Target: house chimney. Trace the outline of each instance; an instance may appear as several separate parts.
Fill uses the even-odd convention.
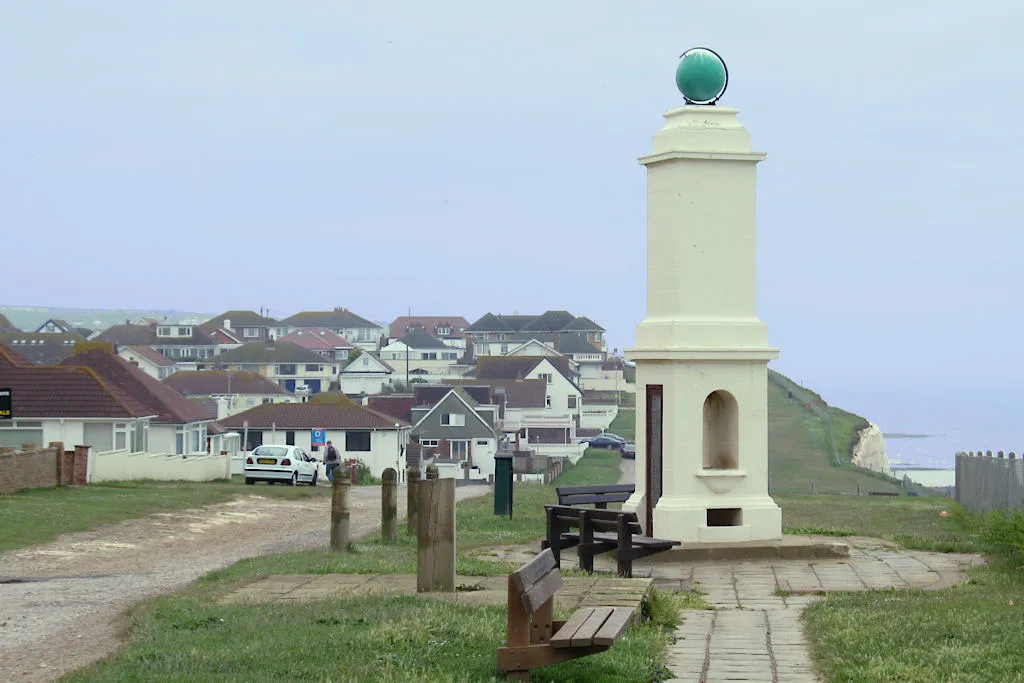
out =
[[[223,325],[225,329],[230,331],[232,329],[231,326],[231,320],[229,319],[225,319],[224,321],[224,325]]]
[[[553,347],[556,351],[560,352],[560,344],[559,339],[560,335],[556,332],[553,336]]]

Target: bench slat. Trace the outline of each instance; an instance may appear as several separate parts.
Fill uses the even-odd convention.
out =
[[[558,568],[554,568],[538,580],[529,588],[521,593],[521,598],[525,611],[530,614],[536,612],[539,607],[552,598],[557,591],[563,586],[563,581]]]
[[[549,641],[551,646],[557,648],[566,648],[571,646],[572,638],[593,612],[594,608],[584,608],[575,612]]]
[[[612,607],[595,607],[592,614],[590,615],[572,638],[571,643],[571,647],[587,647],[592,646],[594,637],[615,609]]]
[[[634,608],[630,607],[616,607],[595,635],[593,639],[593,645],[610,646],[620,637],[632,620],[634,612]]]
[[[609,485],[571,486],[556,487],[556,492],[559,496],[564,495],[605,493],[612,492],[626,492],[633,493],[635,489],[635,485],[631,484],[612,484]]]
[[[553,569],[555,568],[556,564],[554,557],[550,549],[546,549],[511,575],[515,584],[517,589],[522,593],[528,590],[540,579]]]
[[[565,505],[576,505],[602,503],[619,503],[626,502],[629,498],[631,494],[624,493],[622,494],[600,495],[582,494],[578,496],[559,496],[559,503]]]

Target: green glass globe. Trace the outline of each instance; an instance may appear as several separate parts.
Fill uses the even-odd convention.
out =
[[[707,48],[697,47],[684,52],[677,67],[675,75],[676,85],[688,104],[714,104],[725,92],[728,82],[728,72],[723,59],[715,52]]]

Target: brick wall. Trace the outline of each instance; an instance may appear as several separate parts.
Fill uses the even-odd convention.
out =
[[[25,489],[53,487],[61,484],[86,484],[86,475],[88,447],[79,446],[73,451],[64,452],[63,444],[55,443],[46,448],[24,448],[17,450],[6,448],[0,449],[0,495]]]

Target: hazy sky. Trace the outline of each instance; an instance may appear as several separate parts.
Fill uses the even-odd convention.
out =
[[[663,112],[682,103],[672,81],[677,58],[688,47],[707,44],[725,56],[732,79],[723,103],[735,107],[767,160],[759,166],[759,313],[784,355],[775,367],[858,409],[873,391],[899,403],[916,394],[958,393],[976,404],[1024,390],[1021,350],[1024,243],[1018,216],[1024,97],[1024,7],[1015,2],[516,2],[339,2],[49,0],[0,4],[0,222],[4,290],[0,304],[211,310],[268,307],[274,315],[344,305],[371,319],[388,320],[404,312],[463,315],[562,308],[592,317],[608,329],[612,347],[629,347],[645,310],[645,173],[635,157],[647,153]]]

